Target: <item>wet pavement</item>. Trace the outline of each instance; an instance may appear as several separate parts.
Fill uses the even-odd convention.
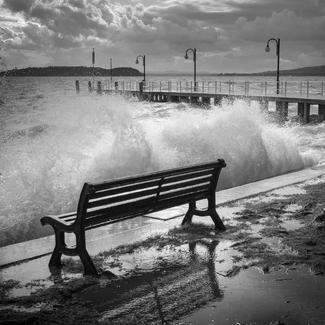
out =
[[[246,260],[236,248],[236,243],[230,240],[215,240],[211,230],[211,236],[204,237],[175,246],[171,245],[143,249],[120,257],[108,256],[104,263],[118,278],[113,284],[104,276],[99,279],[98,283],[76,294],[77,298],[86,302],[101,314],[100,322],[104,324],[111,319],[123,319],[127,315],[135,314],[140,308],[149,315],[148,324],[225,324],[242,325],[247,324],[268,325],[272,323],[290,325],[325,324],[325,276],[311,275],[311,270],[305,267],[283,266],[270,272],[253,267],[245,268]],[[41,288],[48,288],[59,280],[84,277],[81,273],[60,273],[58,277],[53,277],[47,265],[54,243],[53,236],[0,248],[0,277],[1,281],[18,280],[22,285],[13,289],[10,294],[13,297],[25,296]],[[166,212],[137,218],[92,231],[88,236],[88,250],[92,256],[108,249],[144,239],[154,234],[163,233],[180,224],[187,207],[177,207]],[[218,211],[227,226],[236,223],[234,217],[239,208],[224,206],[230,202],[243,198],[254,201],[260,198],[251,196],[274,189],[268,199],[273,196],[300,193],[302,188],[288,185],[313,179],[325,173],[325,167],[309,169],[249,184],[217,193]],[[302,225],[298,222],[289,218],[281,226],[286,230],[297,229]],[[263,238],[270,246],[279,244],[277,239]],[[261,224],[252,225],[251,233],[257,232]],[[287,213],[294,212],[300,207],[292,205]],[[203,223],[212,224],[206,217]],[[171,322],[171,313],[176,321]]]

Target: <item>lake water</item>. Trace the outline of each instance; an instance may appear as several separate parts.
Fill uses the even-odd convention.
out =
[[[237,100],[232,104],[223,103],[222,107],[212,106],[208,110],[181,103],[140,102],[136,99],[126,99],[119,95],[99,95],[94,92],[88,93],[88,77],[13,77],[1,79],[0,108],[0,246],[52,234],[50,227],[42,227],[39,220],[43,215],[75,211],[83,182],[108,179],[225,158],[227,166],[221,173],[218,189],[223,189],[303,168],[325,163],[325,123],[303,126],[292,123],[281,125],[272,122],[260,109],[258,103],[249,105],[244,100]],[[190,81],[191,77],[149,77],[148,80]],[[80,93],[76,95],[75,82],[78,78],[80,85]],[[275,78],[245,78],[245,80],[272,80]],[[296,108],[290,106],[289,116],[296,115]],[[198,77],[202,80],[213,81],[211,77]],[[128,80],[125,78],[113,78],[113,81]],[[94,78],[96,82],[108,78]],[[303,77],[290,80],[307,80]],[[131,79],[141,81],[140,77]]]

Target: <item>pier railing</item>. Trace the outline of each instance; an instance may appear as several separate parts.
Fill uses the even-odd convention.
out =
[[[264,81],[257,82],[245,81],[199,81],[195,83],[192,81],[181,81],[177,82],[167,81],[147,81],[142,83],[133,81],[122,81],[116,82],[108,81],[104,81],[102,86],[103,90],[114,91],[112,90],[123,91],[140,91],[140,87],[146,93],[156,92],[173,93],[173,92],[180,93],[216,94],[221,94],[249,96],[276,96],[278,95],[286,97],[320,98],[325,97],[325,81],[284,81],[280,82],[279,93],[277,95],[276,82]]]

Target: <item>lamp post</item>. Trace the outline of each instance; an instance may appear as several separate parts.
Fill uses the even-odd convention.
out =
[[[277,46],[276,52],[277,58],[277,94],[279,94],[279,73],[280,55],[280,39],[279,37],[277,41],[275,38],[272,38],[268,40],[267,43],[265,50],[266,52],[270,52],[269,42],[273,40],[274,41],[276,42]]]
[[[188,59],[188,55],[187,53],[188,51],[192,51],[193,53],[194,69],[194,91],[196,91],[196,49],[189,48],[188,50],[187,48],[184,58],[187,59]]]
[[[112,58],[110,58],[110,75],[111,79],[110,77],[112,83]]]
[[[95,87],[94,82],[94,73],[95,59],[95,52],[93,47],[92,56],[92,66],[93,80],[93,89]]]
[[[138,55],[135,62],[137,65],[139,63],[138,58],[141,57],[142,57],[143,61],[144,73],[144,77],[143,81],[145,82],[145,55]]]

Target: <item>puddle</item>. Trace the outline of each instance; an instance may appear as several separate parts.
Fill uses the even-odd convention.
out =
[[[285,228],[288,231],[293,231],[298,229],[304,226],[305,225],[298,220],[286,218],[287,219],[282,219],[281,227]]]
[[[286,187],[280,188],[271,192],[272,194],[282,196],[288,196],[292,195],[305,194],[306,192],[307,191],[303,189],[298,186],[290,186]]]
[[[13,287],[12,289],[8,290],[8,297],[19,297],[28,296],[33,293],[40,289],[44,289],[48,288],[57,282],[62,281],[67,281],[76,278],[82,278],[83,274],[81,273],[77,274],[61,272],[60,276],[51,276],[48,266],[48,262],[49,256],[44,257],[40,258],[26,262],[21,263],[4,268],[0,270],[0,281],[5,282],[11,280],[15,281],[19,281],[19,285]]]
[[[246,270],[242,270],[235,278],[218,277],[219,285],[220,289],[224,292],[223,298],[209,303],[208,305],[173,324],[216,324],[221,325],[238,324],[245,324],[268,325],[278,320],[278,324],[295,325],[318,324],[324,324],[325,314],[325,306],[323,302],[325,286],[325,277],[316,277],[311,275],[308,268],[302,268],[293,270],[283,269],[267,274],[263,274],[256,269],[252,268]]]

